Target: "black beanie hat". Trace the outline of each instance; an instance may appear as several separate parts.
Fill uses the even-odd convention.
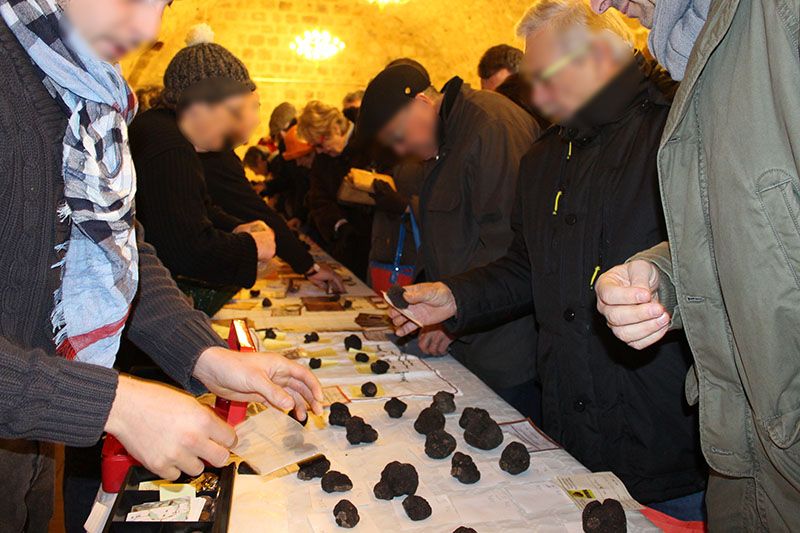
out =
[[[211,42],[202,42],[185,47],[179,51],[168,65],[164,75],[164,89],[161,96],[164,105],[173,109],[183,107],[195,101],[214,102],[220,101],[230,96],[254,91],[256,87],[242,61],[221,45]]]

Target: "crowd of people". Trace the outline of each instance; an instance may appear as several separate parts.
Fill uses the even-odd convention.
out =
[[[245,148],[260,133],[261,97],[244,62],[208,38],[194,38],[170,60],[160,87],[143,87],[138,102],[116,65],[125,54],[156,36],[168,0],[0,0],[0,73],[6,88],[0,95],[0,382],[0,473],[8,490],[0,505],[0,531],[45,531],[52,512],[54,441],[68,445],[64,487],[68,531],[80,531],[97,487],[97,450],[86,452],[108,431],[148,468],[168,480],[226,462],[236,434],[185,391],[270,403],[304,419],[307,411],[321,412],[321,386],[308,369],[275,354],[240,355],[226,348],[207,321],[238,290],[250,286],[275,255],[329,294],[345,292],[343,280],[331,265],[315,263],[302,232],[377,291],[402,284],[409,309],[389,312],[405,350],[433,357],[450,354],[591,470],[616,473],[636,500],[680,520],[706,520],[712,531],[791,531],[800,527],[800,345],[797,318],[800,305],[800,184],[794,146],[800,133],[791,113],[800,108],[800,5],[797,0],[534,0],[515,28],[526,49],[497,44],[476,59],[480,90],[447,72],[435,73],[450,81],[437,88],[424,65],[412,58],[396,58],[339,103],[281,103],[271,111],[266,136]],[[647,50],[637,50],[625,14],[651,29]],[[350,186],[364,171],[375,177],[367,192]]]

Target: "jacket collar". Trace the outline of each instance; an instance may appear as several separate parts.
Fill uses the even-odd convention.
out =
[[[597,93],[572,117],[561,125],[558,133],[563,139],[580,143],[587,143],[597,135],[604,126],[619,121],[634,107],[643,103],[653,101],[666,104],[666,99],[656,91],[651,91],[650,79],[655,73],[656,67],[637,52],[631,62],[603,88]]]
[[[456,76],[449,80],[442,88],[443,97],[439,112],[439,121],[437,132],[440,158],[446,151],[446,141],[448,137],[453,137],[452,133],[456,125],[463,101],[462,90],[464,83],[460,77]]]

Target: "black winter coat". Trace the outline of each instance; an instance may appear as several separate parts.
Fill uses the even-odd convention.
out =
[[[463,84],[459,78],[453,78],[445,87],[440,113],[440,143],[438,157],[422,164],[423,183],[420,195],[420,221],[422,237],[421,262],[427,280],[438,280],[490,263],[503,255],[514,237],[510,223],[515,196],[520,161],[539,134],[539,128],[531,116],[504,96],[488,91],[476,91]],[[477,324],[462,333],[450,348],[455,357],[492,388],[510,388],[535,379],[536,334],[530,303],[527,309],[520,309],[512,322],[493,327]]]
[[[448,281],[458,304],[458,329],[474,323],[499,320],[533,300],[539,331],[539,372],[543,388],[544,430],[593,471],[611,470],[623,480],[633,496],[643,503],[668,500],[704,489],[706,473],[699,447],[697,411],[685,403],[682,386],[692,357],[682,334],[673,334],[648,350],[634,351],[615,338],[597,311],[593,283],[600,272],[667,238],[659,194],[655,154],[669,110],[669,100],[654,81],[661,73],[638,58],[585,106],[568,125],[551,127],[523,159],[513,225],[516,236],[505,257],[485,267]]]

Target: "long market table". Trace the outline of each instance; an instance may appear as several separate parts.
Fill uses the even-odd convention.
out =
[[[321,490],[319,480],[301,481],[295,475],[296,468],[264,476],[238,475],[235,481],[229,532],[235,533],[259,531],[280,532],[313,532],[342,531],[333,524],[332,509],[341,498],[350,499],[358,508],[362,520],[353,531],[433,531],[450,532],[462,524],[483,532],[565,532],[582,531],[580,510],[556,482],[558,476],[587,474],[588,470],[561,448],[532,453],[530,470],[517,476],[508,475],[497,467],[500,453],[513,435],[507,435],[502,446],[487,453],[465,445],[458,423],[458,414],[467,406],[484,408],[500,423],[521,420],[520,414],[450,356],[424,359],[428,366],[458,389],[456,414],[446,416],[446,430],[457,438],[459,450],[472,456],[482,474],[481,480],[473,485],[463,485],[450,476],[450,458],[439,460],[429,459],[424,452],[424,438],[413,430],[412,424],[421,409],[430,404],[431,397],[404,398],[410,407],[401,420],[390,419],[382,409],[385,399],[354,399],[349,406],[352,414],[362,416],[378,431],[380,438],[374,444],[354,446],[347,444],[343,429],[326,425],[327,415],[308,424],[307,430],[317,432],[333,468],[349,475],[355,487],[350,492],[328,495]],[[354,320],[359,313],[379,313],[369,298],[375,294],[348,272],[336,266],[348,279],[348,297],[352,303],[351,309],[284,315],[282,311],[261,307],[258,303],[274,284],[275,276],[261,283],[262,290],[257,296],[245,293],[214,317],[217,322],[246,317],[258,328],[272,327],[297,333],[316,331],[336,332],[361,330]],[[406,516],[397,497],[393,502],[378,500],[371,494],[384,466],[393,460],[415,464],[420,476],[419,494],[428,499],[434,514],[424,522],[412,522]],[[629,531],[659,531],[640,511],[626,511]],[[274,307],[291,306],[293,313],[301,295],[316,295],[314,288],[302,286],[296,294],[271,300]],[[312,252],[318,261],[333,263],[320,249],[313,247]]]

